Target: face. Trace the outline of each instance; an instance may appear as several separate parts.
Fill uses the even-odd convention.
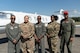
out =
[[[41,16],[38,16],[37,19],[38,22],[41,22]]]
[[[51,21],[53,22],[55,20],[53,15],[52,17],[51,15]]]
[[[65,15],[64,13],[64,18],[67,19],[68,19],[68,15]]]
[[[13,14],[10,19],[11,19],[11,23],[14,23],[15,21],[15,16]]]
[[[29,17],[27,16],[24,17],[24,22],[28,22],[29,21]]]

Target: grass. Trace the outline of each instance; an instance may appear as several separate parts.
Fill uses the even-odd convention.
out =
[[[75,25],[80,25],[80,22],[75,22]]]

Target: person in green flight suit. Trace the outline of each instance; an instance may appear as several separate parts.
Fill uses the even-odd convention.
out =
[[[63,53],[64,53],[64,49],[65,43],[67,45],[68,53],[72,53],[72,44],[74,36],[75,29],[75,25],[73,20],[68,17],[68,11],[63,11],[64,19],[61,20],[60,28],[59,35],[61,39],[60,46],[60,52]]]
[[[35,34],[37,37],[35,45],[36,49],[35,53],[37,53],[42,52],[40,53],[45,53],[45,38],[44,37],[46,32],[46,28],[44,23],[42,23],[41,18],[41,16],[37,16],[37,22],[34,26],[35,30]],[[41,49],[41,51],[38,50]]]
[[[11,22],[10,23],[6,25],[6,34],[8,38],[8,53],[20,53],[20,37],[21,31],[19,25],[20,24],[15,23],[15,19],[16,19],[15,15],[11,15],[11,19],[10,17]]]

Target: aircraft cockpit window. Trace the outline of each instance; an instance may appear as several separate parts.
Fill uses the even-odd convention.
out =
[[[45,20],[47,21],[47,17]]]
[[[29,19],[31,22],[32,19],[29,15]]]
[[[42,17],[42,21],[45,21],[44,17]]]
[[[7,18],[6,14],[4,14],[0,13],[0,18],[4,19]]]

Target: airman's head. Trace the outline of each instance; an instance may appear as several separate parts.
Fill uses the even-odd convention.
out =
[[[11,15],[10,19],[11,21],[11,23],[15,23],[15,19],[16,19],[15,15]]]
[[[37,20],[40,24],[41,20],[41,16],[37,16]]]
[[[68,11],[64,11],[63,14],[65,19],[69,18],[68,17]]]
[[[29,16],[25,15],[24,18],[24,22],[28,22],[29,20]]]

